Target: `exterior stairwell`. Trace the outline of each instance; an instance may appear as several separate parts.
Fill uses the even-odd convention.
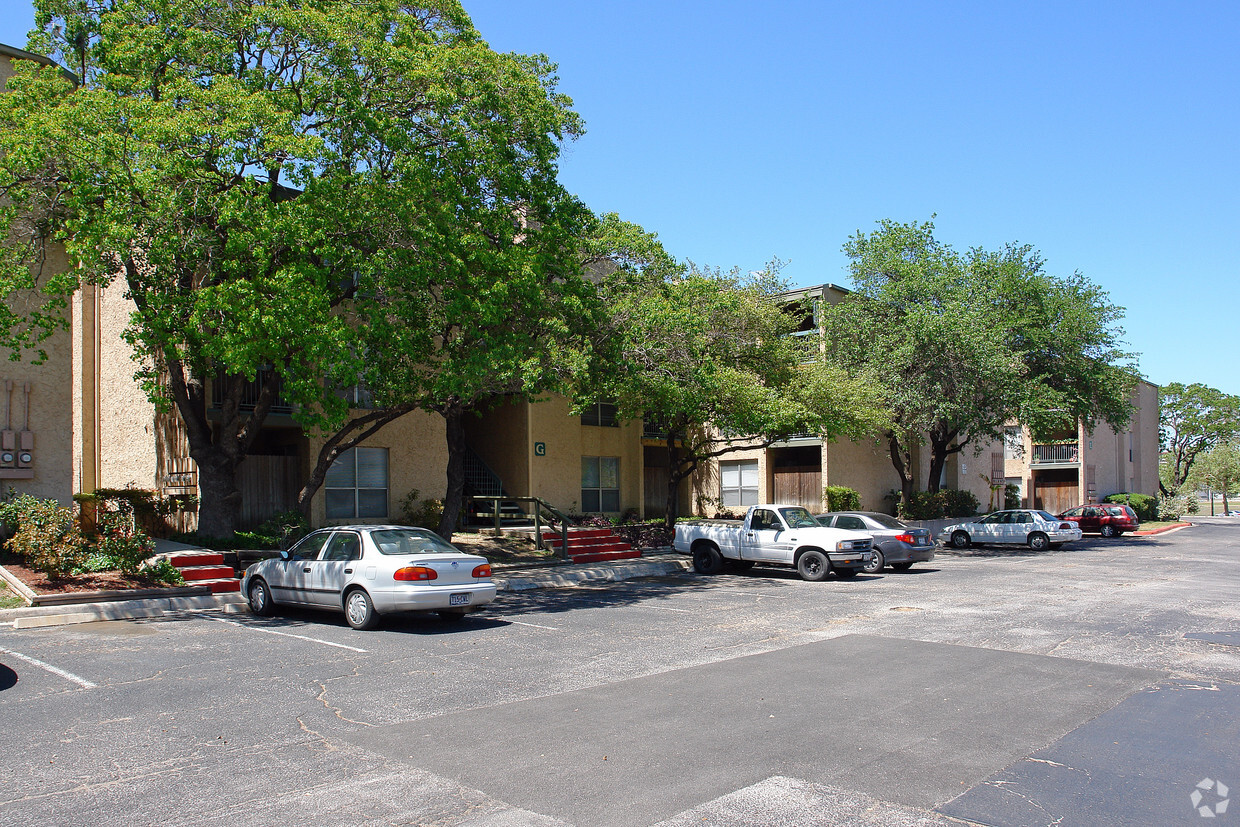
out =
[[[589,527],[583,528],[569,527],[567,538],[567,555],[572,563],[602,562],[641,557],[641,552],[615,535],[612,529],[604,527]],[[561,550],[561,536],[558,531],[548,530],[543,532],[543,540],[547,547]]]
[[[179,570],[187,585],[192,586],[207,585],[213,593],[239,592],[240,588],[240,579],[235,576],[234,568],[225,564],[224,554],[205,550],[195,550],[170,554],[166,556],[171,564]]]

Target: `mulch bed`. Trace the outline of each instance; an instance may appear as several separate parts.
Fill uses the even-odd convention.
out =
[[[36,594],[54,594],[97,591],[136,589],[166,587],[168,584],[140,575],[126,576],[117,571],[110,571],[70,576],[54,579],[50,578],[45,574],[26,567],[16,555],[6,552],[0,555],[0,565],[11,574],[20,580]]]

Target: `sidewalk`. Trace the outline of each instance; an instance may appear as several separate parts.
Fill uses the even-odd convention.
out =
[[[636,578],[679,574],[692,568],[690,558],[666,548],[643,552],[643,557],[606,563],[494,566],[493,578],[499,592],[509,592],[570,587],[593,582],[613,582]],[[158,617],[186,610],[221,609],[227,612],[245,611],[245,596],[235,592],[226,594],[164,597],[133,600],[5,609],[0,609],[0,624],[12,623],[15,628],[33,628],[100,621]]]

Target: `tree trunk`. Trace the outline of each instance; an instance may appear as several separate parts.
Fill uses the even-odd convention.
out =
[[[205,454],[191,450],[191,456],[197,465],[200,497],[197,533],[203,536],[214,538],[231,538],[235,532],[242,503],[242,495],[236,483],[236,470],[239,463],[231,461],[221,450],[213,446]]]
[[[317,459],[297,498],[298,509],[309,524],[311,520],[312,499],[324,482],[328,470],[339,455],[361,443],[387,424],[417,407],[410,404],[387,408],[374,409],[366,414],[350,420],[330,437],[320,449]]]
[[[929,434],[931,453],[929,468],[929,476],[926,490],[932,494],[937,493],[941,488],[941,481],[948,456],[952,454],[961,452],[969,441],[952,445],[959,435],[959,429],[947,430],[947,426],[942,426],[932,430]]]
[[[448,460],[446,475],[447,488],[445,493],[443,513],[437,531],[443,539],[450,541],[458,523],[463,503],[465,475],[464,462],[466,448],[463,417],[465,411],[459,402],[453,402],[446,405],[438,411],[445,417]]]
[[[910,458],[902,446],[899,438],[894,431],[887,432],[889,453],[893,465],[901,481],[901,504],[906,507],[910,504],[914,491],[914,481],[911,475]]]

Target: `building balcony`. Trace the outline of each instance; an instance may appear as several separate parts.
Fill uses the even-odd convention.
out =
[[[1080,465],[1080,457],[1079,442],[1075,440],[1049,443],[1033,443],[1029,466],[1038,467],[1075,467]]]

